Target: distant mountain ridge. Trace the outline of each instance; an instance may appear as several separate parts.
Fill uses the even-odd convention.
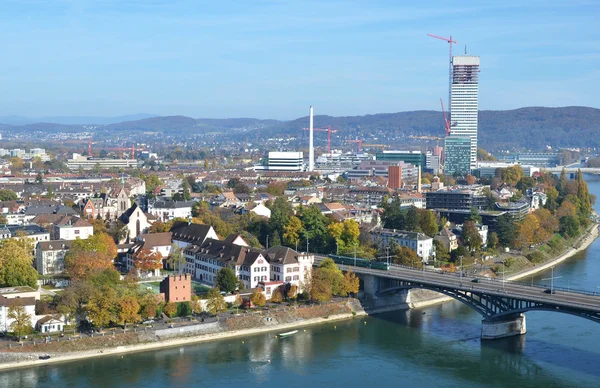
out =
[[[512,110],[498,111],[479,111],[479,143],[485,148],[498,150],[518,147],[534,149],[541,149],[548,145],[555,147],[600,147],[600,109],[574,106],[557,108],[537,107],[529,107]],[[308,126],[308,116],[288,121],[247,118],[213,119],[181,116],[156,116],[105,124],[100,124],[103,131],[139,131],[189,135],[201,133],[219,133],[225,136],[233,136],[234,131],[257,131],[257,137],[265,137],[280,134],[291,134],[298,135],[302,128]],[[436,111],[407,111],[409,112],[385,113],[369,115],[336,117],[323,115],[315,116],[315,127],[330,126],[340,131],[336,134],[346,139],[352,138],[373,139],[389,136],[400,138],[412,135],[444,137],[443,113]],[[66,120],[61,123],[28,123],[24,125],[0,124],[0,130],[25,131],[43,130],[48,131],[54,130],[73,131],[81,129],[81,125],[65,124]]]
[[[40,123],[47,123],[67,125],[104,125],[117,123],[121,122],[139,120],[152,117],[156,117],[157,115],[142,113],[136,114],[111,117],[95,116],[57,116],[35,117],[27,117],[15,115],[4,116],[0,116],[0,123],[10,125],[28,125]]]

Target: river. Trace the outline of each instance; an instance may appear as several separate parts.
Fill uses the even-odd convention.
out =
[[[224,387],[262,387],[266,385],[292,387],[372,387],[412,386],[429,387],[471,387],[490,386],[533,387],[596,387],[600,385],[600,325],[577,317],[551,312],[527,312],[527,335],[482,343],[479,338],[481,316],[456,301],[423,309],[397,312],[310,327],[289,338],[276,339],[273,333],[242,338],[120,356],[111,356],[0,373],[0,387],[187,387],[199,386]],[[555,267],[556,286],[600,291],[600,238],[586,250]],[[600,198],[600,177],[586,176],[590,191]],[[548,272],[532,277],[535,283],[547,283]],[[600,204],[595,208],[600,214]]]

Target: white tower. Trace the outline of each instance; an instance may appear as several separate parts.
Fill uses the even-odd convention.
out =
[[[313,134],[313,108],[314,107],[310,106],[309,111],[309,156],[308,171],[312,172],[314,169],[314,155]]]
[[[469,137],[471,142],[470,163],[471,170],[477,168],[478,115],[478,77],[480,62],[480,58],[476,56],[466,56],[454,56],[452,61],[453,67],[451,90],[451,107],[450,112],[451,132],[452,136],[463,137]]]

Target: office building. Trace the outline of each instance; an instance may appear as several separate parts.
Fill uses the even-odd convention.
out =
[[[397,165],[395,166],[391,165],[389,166],[388,167],[388,188],[393,189],[398,189],[402,188],[402,166]]]
[[[405,151],[392,150],[388,151],[384,151],[376,154],[376,161],[400,161],[411,164],[414,166],[424,168],[426,165],[425,155],[419,151]]]
[[[456,136],[452,134],[445,138],[445,155],[444,174],[448,175],[463,176],[469,174],[471,170],[471,164],[472,142],[469,137]]]
[[[303,171],[303,152],[269,152],[268,154],[267,165],[255,166],[255,170],[283,171]]]
[[[476,191],[472,190],[440,190],[442,191],[429,192],[425,193],[426,197],[426,208],[434,210],[444,209],[455,210],[467,210],[469,211],[474,207],[481,211],[487,208],[487,198]]]
[[[478,78],[480,62],[480,58],[476,56],[453,56],[453,60],[452,64],[453,68],[451,88],[450,118],[451,132],[451,136],[460,137],[466,137],[470,139],[470,168],[473,169],[477,167],[477,148],[478,126]],[[446,147],[446,157],[448,157],[449,151]]]

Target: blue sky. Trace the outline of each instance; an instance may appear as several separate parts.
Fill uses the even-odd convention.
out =
[[[341,0],[296,1],[112,0],[2,0],[0,19],[0,115],[16,114],[25,116],[86,115],[112,116],[144,112],[165,115],[180,114],[195,117],[248,117],[290,119],[307,115],[308,105],[314,105],[316,114],[351,115],[439,108],[439,97],[447,97],[448,43],[428,37],[427,33],[453,37],[459,42],[454,51],[464,52],[465,43],[470,54],[481,56],[480,109],[508,109],[526,106],[600,106],[597,96],[600,85],[600,3],[596,1],[424,1],[363,1]]]

